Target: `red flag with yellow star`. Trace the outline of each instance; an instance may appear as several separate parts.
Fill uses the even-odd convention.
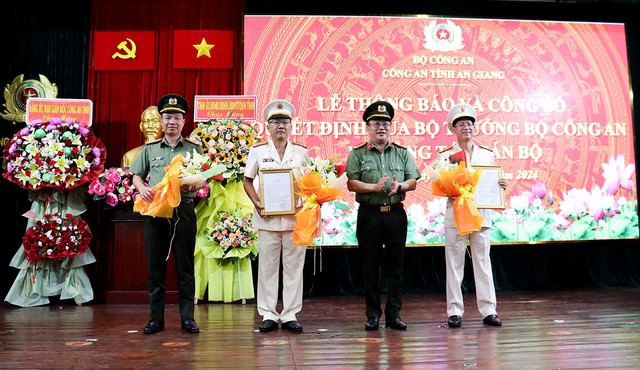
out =
[[[174,68],[205,69],[211,68],[228,69],[233,68],[233,31],[223,30],[176,30],[174,33],[174,60],[173,64]]]

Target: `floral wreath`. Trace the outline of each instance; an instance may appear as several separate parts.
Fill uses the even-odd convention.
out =
[[[46,214],[25,232],[23,239],[23,243],[26,259],[33,264],[36,260],[46,258],[59,260],[81,254],[85,253],[92,238],[92,234],[87,223],[80,218],[68,213],[62,217],[57,213],[53,214]]]
[[[252,125],[244,123],[242,120],[225,119],[219,120],[214,119],[207,122],[200,122],[195,129],[190,135],[191,139],[199,140],[202,144],[202,152],[210,157],[214,164],[223,164],[228,168],[223,175],[223,182],[232,181],[243,181],[244,173],[250,148],[259,141],[256,129]]]
[[[218,263],[224,264],[229,263],[234,263],[243,258],[248,257],[253,258],[258,255],[257,242],[257,234],[258,230],[252,227],[250,215],[246,214],[239,210],[229,212],[225,211],[219,211],[216,216],[212,218],[205,232],[207,239],[210,243],[210,248],[207,254],[213,258],[218,259]]]
[[[3,177],[8,180],[27,190],[36,190],[47,188],[66,190],[74,188],[91,181],[103,171],[106,152],[104,144],[96,137],[87,125],[71,120],[63,120],[59,118],[53,118],[48,122],[38,120],[30,122],[10,139],[4,147]]]

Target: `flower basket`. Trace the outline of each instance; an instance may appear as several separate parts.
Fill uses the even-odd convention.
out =
[[[104,144],[95,136],[87,125],[70,120],[62,120],[58,118],[52,118],[48,123],[38,120],[28,123],[26,127],[17,132],[4,146],[3,177],[8,180],[27,190],[37,190],[47,188],[63,190],[71,189],[91,181],[103,171],[106,152]]]
[[[27,260],[32,264],[39,259],[47,258],[59,260],[69,257],[85,253],[92,238],[92,234],[86,222],[80,218],[67,214],[63,217],[57,214],[47,214],[26,231],[23,237],[23,244]]]
[[[200,122],[190,135],[190,138],[201,142],[203,154],[208,155],[211,159],[214,165],[221,164],[225,165],[226,169],[220,177],[214,179],[221,181],[223,186],[230,181],[237,181],[242,182],[244,178],[244,173],[250,148],[258,141],[257,132],[254,127],[239,120],[226,119],[220,120],[214,120],[206,122]]]
[[[111,167],[103,172],[91,182],[88,189],[88,193],[93,195],[93,200],[97,201],[105,199],[106,204],[112,207],[122,204],[132,203],[134,198],[137,193],[136,189],[132,182],[132,174],[127,167]]]
[[[212,217],[209,224],[205,232],[208,242],[203,248],[204,257],[216,259],[218,264],[225,265],[229,263],[235,263],[246,257],[254,258],[258,254],[257,243],[257,234],[258,230],[252,227],[251,223],[250,214],[245,214],[239,210],[233,211],[219,211],[216,216]]]

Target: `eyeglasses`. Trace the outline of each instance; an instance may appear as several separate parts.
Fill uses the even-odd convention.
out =
[[[382,127],[386,129],[387,129],[390,127],[391,123],[386,121],[384,122],[379,122],[375,121],[377,122],[369,122],[369,124],[371,127],[378,128]]]
[[[469,121],[467,122],[459,122],[454,125],[454,127],[474,127],[474,123]]]
[[[289,126],[291,123],[289,119],[272,119],[274,120],[269,120],[268,123],[275,126],[278,125],[280,125]]]

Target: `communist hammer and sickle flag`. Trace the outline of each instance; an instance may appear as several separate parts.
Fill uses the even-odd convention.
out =
[[[112,59],[120,58],[125,59],[136,58],[136,46],[135,42],[131,39],[127,37],[126,41],[123,41],[118,44],[117,48],[123,53],[117,52],[112,55]]]
[[[147,70],[154,69],[154,31],[115,31],[113,32],[95,32],[94,38],[93,57],[95,70]]]

